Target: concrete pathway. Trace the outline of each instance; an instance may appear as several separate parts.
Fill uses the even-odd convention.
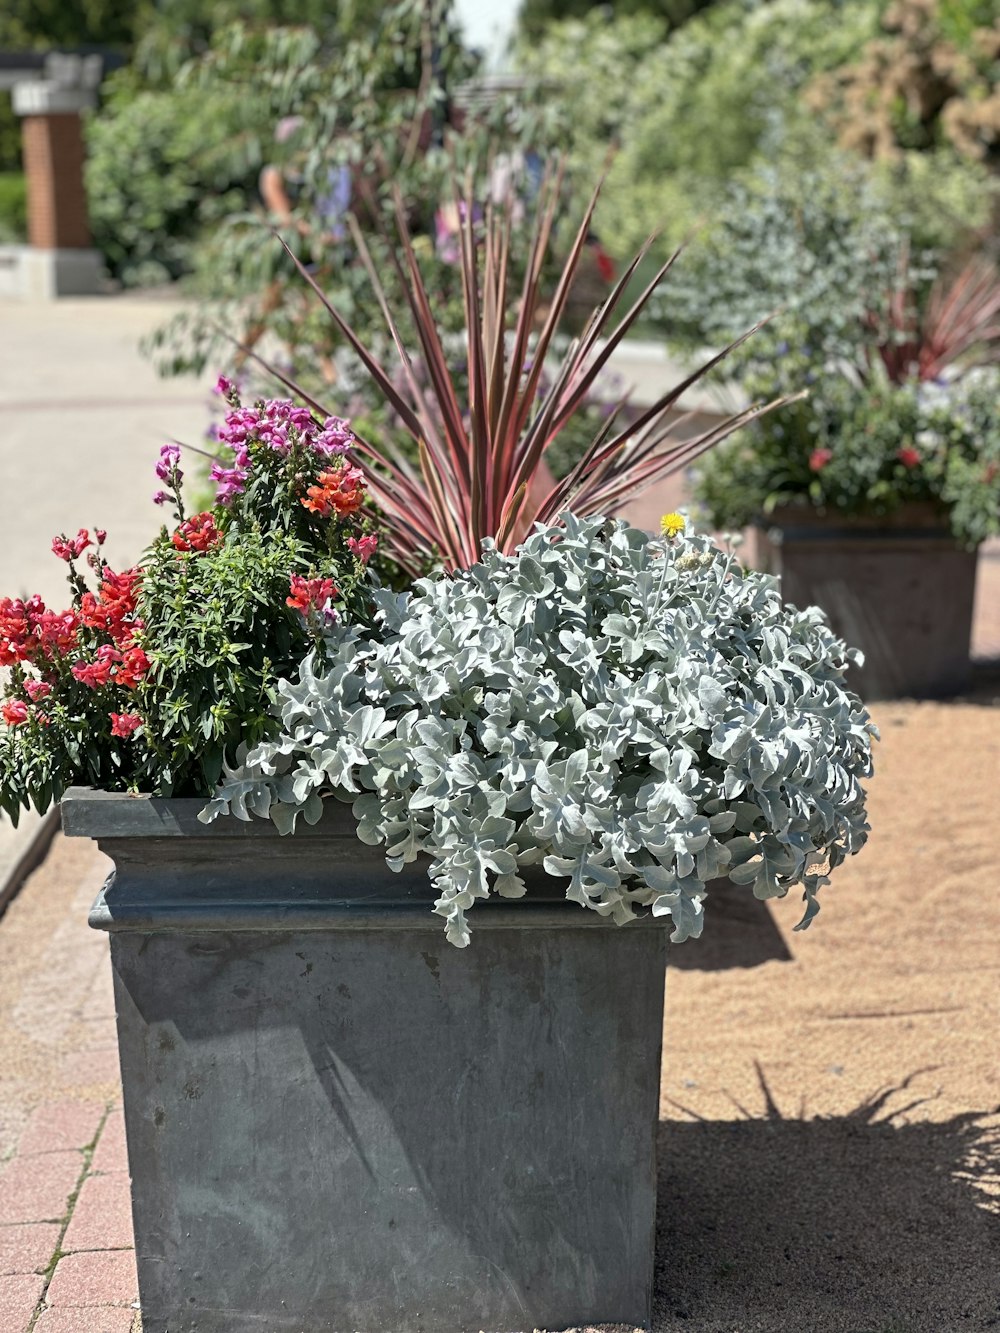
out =
[[[209,378],[202,385],[191,379],[161,380],[137,349],[140,338],[173,315],[176,303],[129,297],[76,299],[37,305],[0,302],[0,495],[3,505],[0,545],[0,596],[39,592],[47,602],[60,602],[66,595],[65,566],[50,553],[51,536],[96,524],[108,530],[107,554],[113,564],[125,565],[136,558],[161,525],[162,513],[150,501],[158,485],[153,470],[159,446],[172,436],[199,444],[210,422]]]

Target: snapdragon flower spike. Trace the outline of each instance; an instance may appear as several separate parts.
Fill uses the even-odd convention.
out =
[[[308,488],[306,497],[301,500],[303,507],[325,518],[333,513],[343,517],[356,513],[364,503],[365,493],[365,478],[360,469],[351,465],[343,465],[333,470],[321,472],[317,479],[317,484]]]
[[[0,666],[10,666],[31,660],[34,655],[34,632],[28,605],[21,599],[13,599],[6,597],[0,600]]]
[[[223,505],[230,505],[235,497],[244,491],[249,474],[248,468],[238,466],[228,468],[217,462],[212,465],[209,476],[217,483],[216,502]]]
[[[232,452],[232,459],[218,459],[211,468],[211,475],[217,484],[216,502],[229,506],[245,490],[252,470],[251,446],[262,445],[280,455],[287,455],[295,444],[325,459],[333,459],[346,453],[356,441],[348,421],[340,417],[328,415],[320,426],[310,410],[287,399],[261,400],[251,406],[242,405],[232,382],[221,376],[217,388],[232,408],[214,434],[218,443]]]
[[[184,509],[181,491],[181,483],[184,475],[179,465],[180,453],[180,446],[174,442],[161,446],[159,458],[155,466],[156,476],[166,484],[166,489],[158,490],[152,497],[155,504],[162,505],[172,500],[177,520],[181,521],[184,517]]]
[[[215,392],[222,397],[233,406],[239,405],[239,394],[235,383],[230,379],[224,375],[220,375],[215,386]]]
[[[161,445],[159,459],[155,467],[156,477],[165,482],[173,482],[175,478],[179,480],[183,475],[179,467],[180,447],[174,444]]]
[[[222,540],[222,533],[215,525],[214,516],[209,512],[203,512],[182,523],[172,535],[171,541],[177,551],[202,553],[208,550]]]
[[[0,666],[9,666],[46,660],[70,650],[76,645],[79,620],[74,611],[50,612],[37,594],[27,600],[0,598]]]

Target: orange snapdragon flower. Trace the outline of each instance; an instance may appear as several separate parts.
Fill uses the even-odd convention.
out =
[[[319,473],[317,484],[308,488],[307,495],[301,502],[307,509],[324,517],[334,513],[342,517],[355,513],[364,503],[364,476],[360,469],[350,465],[346,465],[335,470]]]

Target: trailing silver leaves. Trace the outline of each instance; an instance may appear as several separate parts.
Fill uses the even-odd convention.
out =
[[[394,869],[427,853],[449,941],[462,947],[470,941],[466,915],[478,898],[524,894],[519,868],[533,864],[568,880],[567,897],[623,924],[641,907],[671,917],[675,942],[701,934],[706,882],[724,875],[766,899],[803,885],[808,925],[827,871],[864,845],[868,829],[860,779],[870,773],[873,726],[860,701],[843,684],[851,654],[827,627],[819,610],[782,607],[774,579],[743,570],[701,536],[666,543],[619,523],[563,515],[564,526],[540,529],[512,556],[486,545],[480,563],[458,576],[421,580],[407,596],[380,591],[377,633],[339,627],[331,633],[324,673],[310,656],[302,665],[298,681],[280,683],[281,738],[258,747],[226,778],[202,817],[269,815],[283,832],[319,817],[319,795],[352,799],[361,840],[383,846]]]

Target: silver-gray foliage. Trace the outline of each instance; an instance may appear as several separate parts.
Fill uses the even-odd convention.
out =
[[[564,526],[537,530],[512,557],[486,546],[480,563],[457,577],[425,578],[407,595],[380,591],[377,633],[342,627],[330,635],[326,668],[307,657],[297,681],[280,684],[282,735],[245,756],[200,817],[269,815],[282,832],[293,830],[298,814],[317,821],[326,795],[352,800],[361,840],[384,845],[392,868],[427,853],[448,940],[462,947],[470,941],[466,914],[479,898],[524,895],[521,867],[538,864],[569,881],[567,897],[623,924],[642,906],[672,917],[674,942],[701,934],[706,883],[725,874],[760,898],[781,897],[796,883],[804,887],[804,927],[819,908],[815,897],[829,870],[863,845],[868,830],[861,778],[870,773],[873,724],[843,678],[851,653],[828,629],[819,610],[783,607],[773,578],[745,571],[700,535],[667,543],[618,523],[564,516]]]

